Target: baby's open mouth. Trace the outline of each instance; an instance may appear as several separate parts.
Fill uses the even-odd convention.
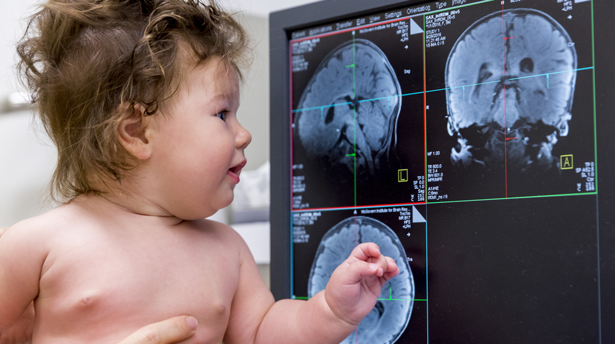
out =
[[[247,161],[248,160],[243,160],[242,162],[235,166],[229,169],[229,171],[237,176],[239,176],[243,167],[246,165]]]

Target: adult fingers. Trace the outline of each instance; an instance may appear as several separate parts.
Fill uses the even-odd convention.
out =
[[[146,326],[138,330],[118,344],[168,344],[177,342],[185,339],[191,336],[195,333],[198,324],[195,318],[191,316],[179,316]]]

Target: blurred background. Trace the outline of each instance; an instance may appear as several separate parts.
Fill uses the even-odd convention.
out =
[[[0,0],[0,119],[0,227],[6,227],[49,210],[56,206],[46,200],[47,186],[56,163],[56,151],[31,110],[23,89],[19,84],[15,69],[16,61],[15,44],[25,32],[26,19],[41,1],[29,0]],[[218,212],[212,219],[229,224],[239,232],[250,247],[265,282],[269,285],[269,87],[269,54],[268,15],[272,12],[313,2],[313,0],[218,0],[225,9],[236,13],[236,17],[244,26],[251,38],[254,51],[254,61],[243,86],[241,96],[241,106],[238,113],[239,121],[252,133],[253,141],[246,151],[248,161],[235,192],[235,200],[231,206]]]

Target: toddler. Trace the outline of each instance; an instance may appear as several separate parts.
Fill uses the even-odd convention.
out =
[[[392,259],[381,255],[375,243],[358,245],[348,259],[335,271],[325,289],[308,301],[291,300],[275,301],[259,276],[256,264],[241,237],[228,226],[204,219],[230,204],[245,161],[244,152],[252,137],[238,122],[240,70],[245,56],[246,36],[240,25],[213,2],[207,5],[194,0],[50,0],[31,19],[26,33],[19,45],[20,67],[43,123],[58,149],[58,163],[52,179],[52,196],[63,204],[50,212],[14,225],[0,239],[0,333],[10,327],[34,300],[35,313],[33,343],[118,343],[140,327],[182,314],[192,314],[200,323],[195,334],[182,343],[339,343],[352,332],[374,306],[384,283],[400,272]]]

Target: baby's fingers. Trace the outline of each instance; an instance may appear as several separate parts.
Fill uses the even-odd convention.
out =
[[[360,281],[364,277],[376,275],[380,272],[380,276],[382,276],[382,268],[378,264],[370,263],[363,261],[359,260],[349,265],[349,270],[348,280],[345,282],[348,284],[354,284]]]
[[[389,280],[394,277],[398,275],[400,271],[399,268],[393,259],[389,257],[385,257],[387,262],[387,269],[384,274],[384,279],[388,281]]]
[[[372,263],[378,265],[378,269],[376,275],[379,277],[383,277],[386,271],[388,271],[388,265],[389,261],[388,261],[386,256],[385,256],[381,254],[376,258],[372,257],[368,258],[367,263]]]
[[[350,255],[349,259],[353,260],[353,261],[357,259],[362,261],[366,261],[370,258],[379,258],[381,255],[379,247],[374,243],[362,243],[354,248]]]

